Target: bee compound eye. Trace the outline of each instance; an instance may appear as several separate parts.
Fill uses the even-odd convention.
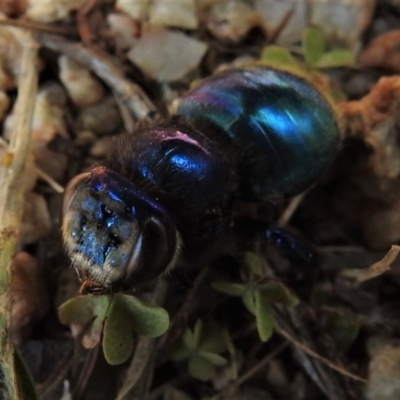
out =
[[[66,188],[64,193],[63,206],[63,216],[67,213],[76,194],[80,191],[79,189],[86,185],[90,180],[93,175],[89,172],[87,173],[83,173],[78,175],[71,180],[68,184]]]
[[[176,231],[172,232],[159,220],[155,218],[149,218],[144,224],[140,235],[136,244],[127,268],[126,283],[135,282],[149,283],[165,271],[173,258],[175,254],[177,246],[176,239]]]

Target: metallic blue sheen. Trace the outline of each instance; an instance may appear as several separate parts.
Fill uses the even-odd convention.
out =
[[[148,137],[153,139],[146,142],[140,152],[132,161],[132,168],[140,174],[141,178],[158,188],[162,188],[162,193],[168,193],[168,202],[180,213],[193,213],[195,209],[202,213],[211,204],[214,199],[229,193],[230,173],[225,155],[210,141],[201,135],[192,132],[192,137],[175,129],[155,128],[147,133]]]
[[[220,143],[231,147],[239,156],[238,173],[242,181],[242,189],[251,197],[261,200],[298,194],[317,181],[330,165],[340,146],[340,134],[333,109],[323,95],[306,81],[301,78],[285,72],[263,67],[254,67],[242,70],[230,70],[205,81],[181,100],[177,113],[188,124]]]
[[[74,212],[71,212],[70,229],[70,235],[76,245],[75,252],[82,254],[93,264],[103,267],[107,261],[107,265],[122,268],[128,264],[132,249],[128,249],[122,244],[132,242],[132,246],[138,234],[138,225],[149,218],[153,217],[162,222],[172,232],[170,219],[163,207],[144,193],[128,180],[113,172],[102,167],[93,168],[91,179],[79,190],[87,192],[85,196],[77,196],[77,204],[72,201]],[[172,236],[168,241],[174,241],[176,236]]]

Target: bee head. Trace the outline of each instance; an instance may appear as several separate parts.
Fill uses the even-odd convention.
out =
[[[169,213],[157,202],[141,191],[131,182],[120,175],[104,167],[97,167],[89,172],[78,175],[67,185],[63,207],[63,237],[67,251],[82,283],[81,291],[103,293],[149,283],[174,264],[179,252],[179,235]]]

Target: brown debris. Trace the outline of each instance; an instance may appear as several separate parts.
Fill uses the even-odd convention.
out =
[[[361,67],[368,68],[383,68],[395,73],[400,73],[400,30],[394,30],[380,35],[372,41],[360,55],[358,61]]]
[[[400,146],[398,141],[400,116],[400,77],[386,77],[380,79],[368,95],[358,101],[344,103],[342,109],[345,122],[347,138],[358,137],[369,147],[370,153],[364,161],[354,166],[354,170],[350,178],[352,187],[343,181],[342,191],[337,203],[343,216],[362,227],[364,237],[368,244],[376,248],[385,248],[400,239],[400,227],[397,223],[400,217],[399,211],[400,195]]]
[[[49,308],[47,296],[47,291],[37,262],[32,256],[25,252],[20,252],[15,257],[12,269],[13,276],[11,284],[12,312],[12,322],[11,329],[13,341],[18,344],[29,338],[32,333],[33,324],[45,316]]]
[[[25,12],[27,4],[27,0],[2,0],[0,3],[0,12],[3,13],[8,16],[13,17],[19,16]]]
[[[384,77],[374,86],[369,94],[360,100],[343,104],[343,115],[346,120],[347,137],[356,136],[360,137],[373,148],[373,153],[369,161],[368,166],[376,177],[384,179],[393,179],[398,177],[400,173],[400,149],[397,143],[397,134],[400,111],[400,77]]]

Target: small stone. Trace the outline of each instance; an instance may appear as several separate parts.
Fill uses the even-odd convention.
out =
[[[104,89],[100,82],[92,75],[88,69],[63,55],[59,57],[58,63],[60,70],[59,76],[69,95],[74,104],[81,108],[85,108],[100,102],[104,97]]]
[[[117,0],[115,5],[115,9],[125,13],[134,19],[139,21],[143,21],[146,18],[150,1],[151,0]]]
[[[62,20],[68,17],[73,11],[77,11],[85,4],[86,0],[29,0],[27,10],[25,16],[31,20],[44,23],[49,23]]]
[[[262,23],[262,20],[256,10],[251,5],[243,1],[240,0],[236,1],[227,1],[215,2],[205,13],[206,26],[210,33],[221,41],[233,43],[239,43],[246,37],[250,30],[258,26],[261,27]]]
[[[118,108],[113,97],[109,97],[97,104],[83,109],[78,116],[77,123],[78,130],[83,131],[90,131],[97,135],[104,135],[112,133],[121,126],[122,122]]]
[[[365,391],[368,400],[392,400],[400,398],[400,344],[398,341],[384,338],[373,338],[369,340],[368,347],[368,351],[371,357],[369,365],[369,373],[368,382],[366,386]]]
[[[297,43],[301,40],[302,31],[308,26],[307,20],[311,5],[311,1],[299,0],[295,2],[291,0],[283,0],[279,1],[269,0],[255,0],[255,8],[259,16],[263,22],[264,29],[267,33],[269,35],[276,30],[289,13],[291,13],[289,21],[282,29],[277,39],[277,44],[281,45],[285,45]]]
[[[174,27],[192,30],[198,28],[198,21],[196,13],[196,5],[194,0],[174,0],[172,3],[171,0],[154,0],[151,5],[149,12],[149,21],[150,25],[164,27]]]
[[[84,147],[94,145],[92,144],[96,142],[96,136],[92,131],[88,131],[84,130],[85,131],[79,131],[76,136],[75,143],[77,146],[81,146]]]
[[[136,41],[136,37],[139,33],[139,25],[128,16],[123,14],[115,13],[111,13],[107,15],[107,20],[111,33],[114,42],[116,47],[120,51],[124,51],[130,48],[134,45]]]
[[[97,159],[106,157],[112,145],[113,139],[113,137],[108,136],[101,138],[96,141],[96,142],[93,146],[90,151],[90,156],[91,156]]]
[[[167,30],[152,28],[143,31],[143,35],[129,52],[127,56],[129,60],[137,66],[148,76],[158,81],[171,82],[181,80],[196,68],[207,51],[207,45],[201,41],[191,38],[184,34]]]
[[[26,194],[25,200],[23,220],[21,228],[20,239],[21,242],[26,244],[33,243],[47,235],[50,231],[52,224],[46,201],[42,195],[32,192]]]
[[[323,1],[319,0],[312,0],[311,5],[308,3],[309,11],[309,16],[308,25],[317,26],[323,31],[325,39],[328,43],[335,43],[345,48],[355,51],[359,48],[363,33],[369,25],[374,13],[375,4],[375,0],[327,0]]]

